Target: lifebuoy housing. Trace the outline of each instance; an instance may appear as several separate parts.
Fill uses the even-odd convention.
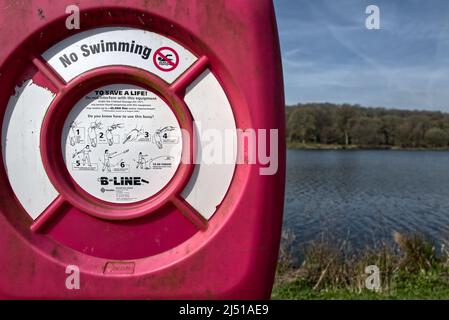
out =
[[[2,119],[2,143],[0,203],[0,295],[5,298],[136,298],[159,299],[188,298],[267,298],[270,294],[275,270],[282,218],[285,165],[284,120],[282,73],[274,10],[271,1],[209,1],[205,0],[185,1],[79,1],[81,29],[68,30],[65,25],[69,1],[41,0],[0,6],[0,104]],[[260,151],[265,155],[276,153],[275,169],[266,174],[268,162],[253,156]],[[67,280],[73,270],[79,284],[70,287]]]

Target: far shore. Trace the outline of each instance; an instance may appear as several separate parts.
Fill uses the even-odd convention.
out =
[[[449,147],[403,147],[382,145],[376,146],[366,146],[358,145],[350,144],[352,145],[329,144],[310,143],[292,142],[287,142],[287,148],[294,150],[346,150],[350,151],[357,150],[380,150],[403,151],[449,151]]]

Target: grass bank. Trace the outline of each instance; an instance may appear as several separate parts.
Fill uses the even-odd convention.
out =
[[[275,284],[272,295],[272,299],[449,299],[449,251],[443,246],[437,250],[423,235],[405,235],[395,232],[393,245],[381,244],[375,249],[368,248],[357,253],[351,253],[346,242],[339,244],[329,241],[323,241],[312,243],[305,248],[303,258],[299,264],[294,262],[293,256],[292,237],[284,235],[281,250]],[[366,266],[378,266],[380,285],[377,290],[370,290],[366,288],[366,280],[373,279],[372,274],[366,273]]]

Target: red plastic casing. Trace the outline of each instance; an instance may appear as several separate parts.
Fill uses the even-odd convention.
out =
[[[95,1],[81,0],[76,3],[81,11],[81,30],[65,29],[66,9],[73,1],[38,0],[17,2],[0,1],[0,113],[3,120],[7,104],[17,85],[28,79],[41,83],[57,94],[54,104],[61,100],[65,106],[61,111],[49,109],[42,131],[41,149],[44,166],[58,192],[70,183],[59,157],[58,129],[75,100],[99,84],[118,83],[138,84],[162,94],[178,112],[187,114],[183,100],[183,89],[202,70],[209,68],[221,84],[232,107],[237,129],[279,129],[278,171],[273,175],[260,175],[261,164],[238,164],[228,192],[212,218],[206,222],[186,214],[190,209],[177,195],[191,175],[192,166],[180,167],[173,180],[162,192],[139,206],[92,208],[75,197],[56,200],[53,206],[64,213],[39,230],[17,200],[9,183],[2,157],[0,169],[0,298],[54,299],[265,299],[270,297],[277,260],[283,212],[285,173],[284,104],[282,70],[274,8],[271,0],[229,0]],[[40,57],[43,52],[56,43],[78,32],[105,26],[128,26],[152,31],[173,39],[199,57],[191,72],[171,86],[151,74],[130,68],[108,67],[87,72],[68,84],[60,84]],[[80,266],[82,284],[80,290],[68,290],[65,286],[67,265]],[[97,255],[80,250],[84,245],[98,237],[106,240],[99,244]],[[162,239],[158,246],[148,246],[140,240],[157,236]],[[105,270],[115,263],[131,272],[109,273]],[[126,211],[126,219],[118,221],[109,218],[122,209]],[[183,119],[180,125],[191,132],[191,119]],[[193,155],[194,143],[188,147]]]

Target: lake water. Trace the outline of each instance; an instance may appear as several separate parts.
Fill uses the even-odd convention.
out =
[[[296,236],[296,242],[301,245],[313,240],[323,239],[340,241],[347,240],[356,248],[378,245],[380,241],[391,241],[393,231],[419,233],[424,234],[440,244],[449,242],[449,152],[412,151],[314,151],[289,150],[287,154],[287,179],[284,221],[284,229],[292,230]]]

